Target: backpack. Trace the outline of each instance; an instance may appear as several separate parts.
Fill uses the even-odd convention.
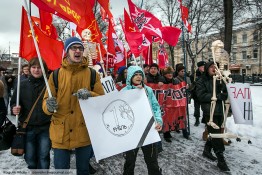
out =
[[[90,68],[89,68],[91,72],[91,77],[90,81],[91,91],[93,91],[96,80],[96,71],[94,69]],[[60,68],[59,68],[55,70],[54,69],[53,75],[53,79],[55,87],[56,93],[58,90],[58,75]]]

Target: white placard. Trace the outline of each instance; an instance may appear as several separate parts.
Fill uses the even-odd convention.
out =
[[[104,89],[105,94],[111,93],[114,92],[118,92],[117,88],[116,87],[115,83],[112,77],[113,76],[107,76],[101,79],[101,81],[102,85]]]
[[[250,84],[246,83],[229,83],[228,85],[227,83],[227,88],[230,99],[230,102],[233,114],[234,120],[236,124],[242,124],[253,125],[253,111],[251,93]]]
[[[136,148],[149,122],[152,117],[151,107],[149,106],[149,102],[144,89],[135,89],[133,90],[121,91],[117,93],[110,93],[103,96],[92,97],[87,100],[79,100],[81,109],[84,116],[85,120],[91,140],[95,155],[97,161],[123,152]],[[155,123],[153,123],[144,141],[143,145],[148,145],[148,144],[160,141],[159,133],[155,129]]]

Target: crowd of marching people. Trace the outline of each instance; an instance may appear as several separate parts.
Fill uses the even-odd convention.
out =
[[[18,95],[17,86],[17,78],[8,78],[7,81],[2,71],[1,73],[0,90],[0,125],[2,125],[6,119],[8,104],[11,110],[11,115],[19,115],[19,123],[23,124],[28,117],[30,118],[27,124],[25,151],[24,157],[29,169],[50,169],[50,151],[53,150],[54,154],[54,169],[70,169],[70,155],[74,149],[76,160],[76,166],[77,174],[81,175],[88,174],[93,174],[97,171],[89,164],[90,159],[94,156],[92,145],[86,124],[79,104],[78,99],[86,100],[90,97],[94,97],[104,95],[104,91],[98,73],[93,73],[93,70],[88,67],[88,59],[83,56],[84,47],[82,41],[74,36],[65,41],[65,56],[62,62],[61,68],[56,73],[52,72],[48,77],[49,92],[46,86],[43,74],[48,72],[45,62],[43,71],[38,58],[31,59],[28,64],[22,66],[22,71],[18,106],[16,100]],[[189,98],[194,100],[194,113],[195,121],[194,126],[198,127],[201,122],[206,124],[206,129],[205,133],[222,133],[221,129],[215,129],[211,126],[207,125],[210,118],[211,99],[213,92],[213,77],[216,73],[214,62],[207,62],[201,61],[197,63],[197,69],[195,73],[191,75],[187,75],[186,70],[183,64],[177,64],[175,68],[169,67],[160,70],[159,66],[155,62],[149,65],[145,64],[141,67],[134,65],[120,67],[114,75],[109,70],[106,75],[111,75],[119,89],[126,90],[141,88],[145,88],[155,119],[155,129],[163,136],[164,140],[167,144],[172,142],[171,132],[182,132],[184,139],[191,139],[188,130],[186,120],[183,120],[183,127],[178,126],[175,122],[171,122],[170,127],[164,127],[168,120],[163,116],[163,110],[159,104],[157,98],[149,84],[154,84],[160,88],[165,85],[179,85],[181,82],[185,84],[187,104],[190,102]],[[204,138],[206,142],[203,152],[203,156],[213,161],[218,161],[217,166],[223,171],[229,171],[223,153],[225,149],[223,139],[217,138],[210,139]],[[141,147],[148,170],[148,174],[153,175],[161,175],[162,171],[158,164],[157,158],[159,153],[163,151],[161,142]],[[227,92],[224,84],[217,83],[217,104],[214,110],[213,122],[220,126],[223,121],[223,112],[222,107],[223,103],[227,98]],[[135,164],[138,148],[124,152],[125,162],[123,169],[123,174],[129,175],[134,173]],[[203,112],[203,116],[201,121],[201,108]],[[211,153],[213,149],[215,156]],[[11,96],[11,89],[14,90]],[[180,116],[172,116],[175,118]]]

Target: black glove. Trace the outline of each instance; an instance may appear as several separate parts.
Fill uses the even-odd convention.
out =
[[[73,95],[78,97],[78,99],[86,100],[87,99],[90,97],[91,97],[91,93],[85,88],[81,89],[79,89],[76,94],[75,92]]]
[[[217,94],[217,99],[220,100],[225,101],[227,99],[228,95],[227,93],[221,93]]]
[[[47,107],[48,111],[52,113],[57,109],[58,109],[58,104],[55,97],[51,97],[47,99],[46,102]]]

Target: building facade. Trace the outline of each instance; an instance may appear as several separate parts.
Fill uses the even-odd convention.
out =
[[[239,75],[245,75],[250,76],[254,74],[257,75],[262,75],[262,57],[261,53],[262,49],[262,43],[261,39],[262,35],[262,19],[251,19],[234,26],[233,28],[232,43],[229,64],[228,68],[230,69],[232,74]],[[202,61],[200,60],[207,61],[213,59],[211,48],[212,42],[216,40],[223,40],[221,36],[223,36],[218,32],[214,32],[208,36],[209,39],[207,44],[203,50],[199,54],[195,56],[195,62]],[[181,44],[178,44],[175,49],[175,63],[184,63],[184,53],[183,55]],[[196,49],[202,48],[206,43],[206,38],[199,38],[199,41],[197,45],[192,47],[193,53]],[[188,57],[187,61],[189,69],[189,73],[192,65],[192,60]]]

